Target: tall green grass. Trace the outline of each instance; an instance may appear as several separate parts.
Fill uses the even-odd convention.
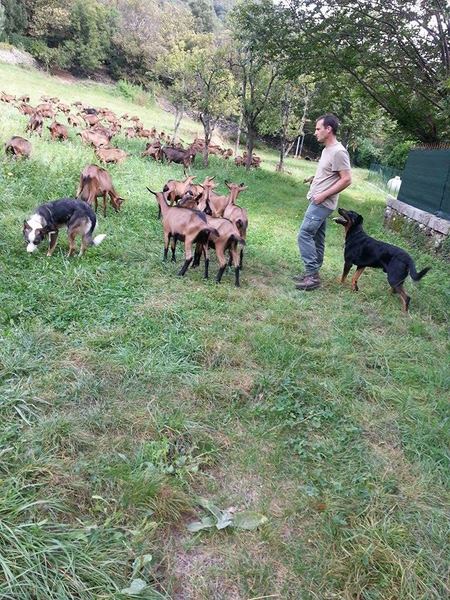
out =
[[[54,257],[47,259],[44,249],[28,256],[21,235],[22,222],[41,202],[74,195],[81,169],[96,157],[72,132],[67,143],[51,143],[47,131],[41,139],[32,136],[33,152],[30,161],[0,158],[0,481],[0,597],[14,599],[125,598],[133,580],[146,582],[138,598],[213,599],[276,597],[287,599],[440,599],[446,597],[448,449],[448,266],[437,257],[418,250],[382,227],[384,197],[366,181],[366,172],[356,170],[352,187],[342,194],[341,205],[363,213],[367,232],[411,250],[418,267],[433,266],[419,286],[408,283],[412,298],[410,316],[401,314],[399,299],[388,294],[384,273],[365,271],[358,295],[336,282],[343,264],[343,230],[329,224],[322,288],[315,293],[298,293],[289,277],[300,270],[295,234],[306,205],[304,179],[316,166],[288,159],[289,174],[275,174],[276,155],[262,149],[264,169],[249,173],[213,156],[209,170],[194,166],[199,180],[212,173],[219,180],[245,181],[249,188],[238,201],[249,210],[250,224],[241,289],[235,289],[231,272],[217,286],[192,269],[184,279],[176,277],[177,265],[162,263],[162,235],[154,198],[145,190],[182,175],[180,168],[141,160],[142,142],[118,136],[117,143],[133,155],[123,164],[109,167],[117,191],[127,199],[120,214],[99,215],[98,231],[107,234],[105,242],[82,257],[67,258],[67,237],[62,231]],[[138,107],[117,96],[113,88],[92,83],[73,86],[35,72],[1,65],[5,92],[30,93],[34,104],[43,92],[139,115],[147,127],[170,128],[172,118],[154,106]],[[222,507],[248,508],[266,514],[269,523],[256,532],[211,531],[190,535],[185,526],[200,515],[199,495]],[[23,132],[27,120],[11,107],[1,105],[0,140]],[[183,135],[189,140],[197,134],[197,124],[186,120]]]

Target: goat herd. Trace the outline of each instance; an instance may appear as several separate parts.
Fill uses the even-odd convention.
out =
[[[209,275],[209,249],[214,247],[219,265],[216,281],[220,282],[227,265],[233,265],[235,273],[235,285],[239,286],[248,221],[247,211],[236,204],[236,198],[247,186],[224,181],[230,192],[226,195],[215,194],[216,184],[213,177],[206,177],[202,184],[194,183],[195,176],[190,175],[181,181],[169,180],[160,193],[149,190],[157,198],[164,234],[164,257],[166,261],[170,244],[174,263],[177,241],[184,241],[185,261],[178,275],[184,275],[189,267],[198,266],[203,255],[205,264],[205,279]],[[197,138],[186,148],[169,140],[164,132],[158,133],[155,128],[145,129],[139,118],[125,114],[119,118],[110,109],[85,107],[81,102],[71,103],[77,113],[72,115],[72,109],[57,98],[41,97],[42,103],[34,108],[29,104],[29,97],[25,95],[18,98],[1,91],[0,100],[16,106],[21,113],[30,117],[26,130],[41,136],[45,119],[53,120],[48,127],[51,139],[63,141],[68,139],[68,127],[82,127],[84,122],[87,127],[78,133],[84,142],[92,145],[99,160],[104,163],[119,163],[129,156],[124,150],[110,146],[111,139],[124,128],[126,137],[151,139],[140,156],[182,164],[185,172],[192,164],[196,154],[204,151],[205,141]],[[91,163],[82,170],[76,200],[52,202],[41,206],[24,225],[24,234],[28,244],[27,250],[32,252],[43,238],[49,235],[49,256],[54,251],[58,227],[66,225],[69,231],[70,255],[74,250],[74,237],[77,232],[82,236],[81,254],[88,245],[101,243],[91,236],[96,223],[95,212],[99,196],[103,198],[103,213],[106,217],[107,195],[114,210],[118,212],[124,200],[115,191],[110,174],[105,169]],[[29,157],[32,150],[30,140],[14,135],[5,145],[5,152],[16,157]],[[209,144],[209,152],[228,159],[234,152]],[[67,118],[67,125],[57,122],[55,116],[62,112]],[[246,164],[247,156],[234,158],[238,167]],[[260,167],[260,158],[252,156],[252,166]]]

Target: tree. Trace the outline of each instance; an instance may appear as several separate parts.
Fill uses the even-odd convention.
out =
[[[63,46],[67,57],[68,64],[77,71],[83,73],[97,69],[108,57],[110,46],[110,42],[114,28],[115,21],[114,14],[106,7],[93,0],[75,0],[70,15],[70,39],[65,41]]]
[[[255,1],[239,5],[231,12],[230,19],[233,36],[236,41],[234,52],[229,60],[241,88],[241,112],[246,132],[247,161],[246,166],[247,170],[251,166],[254,144],[266,107],[270,104],[274,89],[274,84],[283,72],[283,62],[284,56],[280,54],[275,55],[272,51],[272,46],[264,44],[264,36],[261,30],[262,26],[267,27],[276,26],[275,20],[270,23],[267,22],[265,8],[273,6],[269,0],[264,0],[260,2]]]
[[[284,166],[284,159],[290,151],[297,138],[303,135],[311,95],[314,85],[308,76],[303,76],[291,81],[280,77],[274,85],[273,98],[264,111],[260,128],[261,133],[266,133],[279,136],[280,142],[280,159],[276,169],[283,172]]]
[[[204,39],[210,42],[203,47],[197,46],[187,53],[185,62],[186,66],[186,73],[187,97],[192,108],[197,114],[203,126],[205,143],[204,158],[204,165],[208,167],[209,145],[213,133],[219,119],[227,116],[236,111],[237,107],[235,92],[236,85],[228,64],[228,52],[226,47],[218,47],[214,45],[212,36],[208,36]]]
[[[109,67],[114,77],[121,77],[134,80],[145,86],[149,80],[159,75],[165,83],[170,83],[170,79],[165,76],[163,69],[158,69],[155,65],[169,57],[172,51],[178,44],[191,35],[194,28],[194,20],[190,11],[187,7],[164,0],[103,0],[118,13],[117,27],[113,35],[111,42],[112,47],[108,62]]]
[[[285,35],[272,42],[279,49],[283,48],[290,56],[293,71],[299,63],[303,69],[306,59],[313,69],[329,78],[345,72],[351,76],[352,84],[385,110],[405,132],[424,142],[437,142],[446,138],[450,131],[450,99],[447,83],[450,79],[450,7],[442,0],[430,0],[424,3],[413,0],[322,0],[307,2],[300,0],[288,0],[272,9],[285,25]]]
[[[2,0],[0,7],[0,13],[4,16],[0,16],[0,37],[4,36],[8,40],[12,34],[17,34],[21,35],[25,32],[27,25],[27,15],[23,3],[17,0]],[[3,28],[1,25],[2,22]]]

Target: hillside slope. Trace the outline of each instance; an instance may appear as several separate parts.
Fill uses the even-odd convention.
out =
[[[220,286],[203,280],[201,270],[190,270],[184,279],[176,276],[179,265],[162,263],[163,239],[155,202],[145,188],[161,189],[167,179],[181,177],[181,169],[140,159],[143,141],[118,136],[115,143],[132,154],[124,163],[108,167],[117,191],[127,199],[120,213],[99,214],[98,232],[108,234],[103,244],[81,257],[67,258],[67,235],[62,230],[54,257],[46,258],[44,248],[28,256],[22,236],[22,223],[41,202],[74,195],[82,168],[96,157],[72,131],[68,142],[51,142],[47,129],[41,139],[32,135],[33,152],[29,161],[0,157],[0,475],[0,597],[17,600],[122,599],[132,597],[185,600],[340,599],[436,600],[446,597],[447,544],[445,507],[448,478],[448,265],[382,229],[384,197],[366,181],[365,171],[355,171],[353,186],[342,194],[341,205],[363,213],[367,232],[408,249],[419,267],[433,266],[418,287],[407,281],[412,298],[410,316],[402,315],[398,298],[389,295],[383,272],[366,270],[357,295],[337,282],[343,263],[343,228],[329,223],[322,289],[313,294],[295,291],[291,277],[300,270],[296,237],[308,190],[300,181],[313,172],[314,164],[288,159],[289,174],[275,173],[276,155],[263,152],[263,169],[249,173],[213,156],[207,172],[198,164],[193,168],[200,182],[206,174],[214,175],[225,193],[224,180],[243,181],[249,188],[238,200],[248,210],[250,223],[240,290],[233,287],[233,273],[226,273]],[[81,101],[139,115],[146,126],[169,129],[172,117],[157,107],[139,107],[116,96],[112,87],[95,84],[69,84],[33,71],[0,64],[1,86],[6,92],[31,95],[34,105],[41,94],[57,95],[65,102]],[[202,498],[222,509],[257,511],[268,519],[257,531],[213,528],[190,534],[186,525],[208,515]],[[0,103],[0,141],[24,134],[27,119],[14,108]],[[198,125],[186,119],[181,137],[194,136]],[[214,275],[218,267],[213,257],[210,271]]]

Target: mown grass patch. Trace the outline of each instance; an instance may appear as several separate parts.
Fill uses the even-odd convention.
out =
[[[298,293],[289,277],[300,270],[295,236],[306,204],[303,178],[314,171],[314,165],[288,159],[290,175],[274,173],[275,156],[261,151],[266,168],[251,174],[213,157],[208,171],[196,164],[198,179],[213,173],[220,180],[244,181],[250,188],[239,200],[249,211],[250,225],[241,290],[234,289],[232,274],[226,274],[221,285],[203,281],[201,270],[190,271],[185,279],[176,277],[177,265],[162,263],[162,238],[156,204],[145,186],[161,188],[165,180],[182,175],[180,169],[139,159],[143,143],[118,137],[117,143],[133,154],[124,164],[109,167],[117,190],[127,199],[120,214],[99,215],[99,230],[109,237],[82,258],[67,259],[67,237],[62,231],[54,257],[47,259],[43,250],[27,256],[21,236],[22,222],[39,203],[75,193],[80,170],[95,157],[71,131],[70,140],[62,144],[32,137],[33,153],[29,161],[0,160],[0,347],[1,473],[0,596],[10,599],[123,598],[132,580],[140,578],[148,584],[138,597],[187,599],[279,597],[285,599],[438,599],[446,597],[446,486],[448,482],[448,266],[435,256],[408,248],[408,244],[382,228],[384,198],[365,182],[366,172],[357,170],[353,186],[342,195],[341,204],[364,214],[367,232],[411,250],[419,268],[431,264],[433,269],[419,285],[407,284],[412,296],[410,317],[402,315],[398,298],[389,295],[383,272],[365,272],[358,295],[336,282],[342,268],[343,230],[329,223],[323,288],[312,294]],[[1,65],[0,72],[14,78],[4,91],[31,94],[35,103],[42,92],[140,114],[146,126],[166,127],[172,121],[156,107],[137,108],[114,95],[107,86],[70,86],[34,72]],[[200,514],[196,498],[206,497],[222,508],[251,509],[266,514],[269,523],[255,532],[210,531],[190,535],[185,526]],[[1,105],[0,139],[23,132],[27,120],[10,107]],[[196,135],[197,124],[185,122],[189,140]]]

